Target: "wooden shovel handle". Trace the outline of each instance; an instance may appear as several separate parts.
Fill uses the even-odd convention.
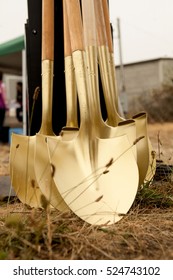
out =
[[[54,0],[42,0],[42,60],[53,60],[54,58]]]
[[[102,0],[102,5],[103,9],[104,17],[106,28],[106,32],[108,45],[110,53],[113,53],[113,48],[112,37],[110,25],[109,10],[108,5],[108,1],[106,0]]]
[[[71,44],[72,52],[76,51],[77,50],[84,50],[83,41],[83,31],[81,13],[79,0],[62,0],[66,2],[66,7],[67,11],[69,28]]]
[[[95,9],[96,24],[97,34],[97,40],[98,46],[105,46],[109,45],[107,43],[106,28],[105,24],[103,11],[102,4],[102,0],[96,0],[98,1],[94,1]]]
[[[71,47],[70,35],[69,31],[68,20],[66,6],[66,1],[63,1],[63,20],[64,36],[64,53],[65,57],[70,56],[71,56],[72,52]]]
[[[92,0],[82,0],[82,9],[83,21],[84,37],[84,41],[85,47],[91,46],[95,46],[97,45],[96,34],[96,29],[95,16],[94,5],[94,1]]]

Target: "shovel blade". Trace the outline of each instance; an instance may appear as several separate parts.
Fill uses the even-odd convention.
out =
[[[35,144],[36,136],[25,136],[16,134],[12,134],[12,141],[10,149],[10,169],[11,183],[14,189],[16,194],[21,202],[28,205],[32,207],[42,207],[42,194],[36,180],[34,168],[34,162]]]
[[[53,166],[56,166],[53,178],[58,189],[61,195],[67,204],[75,214],[88,223],[95,225],[110,225],[120,220],[129,210],[135,198],[138,187],[138,183],[139,177],[137,164],[126,135],[110,139],[94,139],[95,155],[95,160],[94,165],[91,160],[89,145],[91,149],[91,144],[84,138],[77,137],[76,139],[67,143],[65,142],[60,142],[56,143],[55,139],[48,138],[48,148],[51,156],[50,161]],[[93,167],[97,161],[97,168],[93,171]]]
[[[51,205],[58,210],[63,212],[69,210],[69,208],[64,201],[57,188],[54,182],[53,177],[54,169],[49,160],[50,157],[49,152],[47,148],[47,135],[37,134],[36,137],[36,145],[35,154],[34,165],[36,177],[37,181],[42,192]],[[60,137],[53,136],[55,137],[57,142],[60,140]]]

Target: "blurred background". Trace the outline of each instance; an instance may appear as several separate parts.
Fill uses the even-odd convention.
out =
[[[154,0],[150,1],[134,0],[109,0],[110,18],[113,35],[115,62],[117,77],[118,90],[123,110],[126,116],[129,117],[143,110],[148,113],[148,119],[149,123],[157,123],[172,122],[173,116],[173,41],[172,31],[173,5],[172,0]],[[1,9],[0,26],[0,69],[3,73],[3,81],[6,87],[6,96],[9,110],[6,114],[4,129],[9,130],[9,128],[21,128],[24,134],[27,133],[27,115],[26,111],[28,104],[27,90],[28,86],[27,75],[27,67],[25,35],[25,28],[28,18],[28,3],[32,3],[32,0],[17,0],[13,1],[7,0],[0,0]],[[17,98],[20,89],[22,92],[22,110]],[[17,118],[17,110],[19,116],[19,108],[21,117]],[[33,17],[38,17],[37,12]],[[22,86],[19,90],[19,82]]]

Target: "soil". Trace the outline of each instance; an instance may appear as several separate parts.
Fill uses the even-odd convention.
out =
[[[0,176],[5,176],[9,175],[9,158],[10,146],[7,144],[0,144]]]
[[[170,123],[163,123],[149,124],[148,127],[148,131],[149,137],[151,141],[153,148],[156,152],[157,158],[158,160],[162,160],[167,164],[172,164],[173,162],[173,124],[172,122]]]

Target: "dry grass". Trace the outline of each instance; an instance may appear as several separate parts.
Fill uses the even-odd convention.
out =
[[[138,191],[134,204],[128,214],[119,222],[107,228],[93,227],[84,222],[71,212],[61,213],[56,210],[51,210],[48,208],[43,210],[37,209],[38,210],[31,209],[16,200],[12,201],[8,204],[5,200],[0,200],[0,259],[73,259],[77,259],[81,260],[85,259],[97,259],[101,260],[108,259],[173,259],[173,182],[168,177],[163,180],[158,182],[154,181],[151,185],[147,185]],[[162,152],[161,156],[165,155],[165,141],[169,141],[165,135],[172,133],[173,129],[173,124],[170,131],[165,130],[161,130],[160,137],[162,144]],[[1,162],[3,166],[0,170],[8,174],[8,160],[9,146],[4,149],[4,156]],[[157,146],[158,136],[157,138],[158,130],[149,126],[149,132],[153,145]],[[171,145],[170,151],[173,150]],[[170,152],[166,155],[170,156]]]
[[[143,92],[143,94],[132,99],[129,105],[129,111],[130,109],[129,115],[133,115],[134,113],[135,112],[146,111],[148,115],[148,119],[150,123],[157,123],[155,122],[161,123],[168,122],[172,122],[173,108],[173,107],[169,105],[172,104],[173,100],[173,85],[164,84],[158,88],[153,88],[152,90]]]
[[[63,213],[53,210],[32,210],[18,202],[15,202],[8,205],[3,202],[1,203],[0,212],[0,259],[98,259],[173,259],[173,214],[172,216],[173,207],[170,202],[163,203],[164,195],[161,199],[161,190],[160,197],[147,199],[147,205],[144,199],[140,205],[140,195],[126,217],[116,224],[106,228],[93,227],[83,222],[71,212]],[[148,204],[151,199],[151,205]]]
[[[9,175],[9,153],[10,149],[9,145],[1,144],[0,142],[0,176],[2,175],[4,176]]]

